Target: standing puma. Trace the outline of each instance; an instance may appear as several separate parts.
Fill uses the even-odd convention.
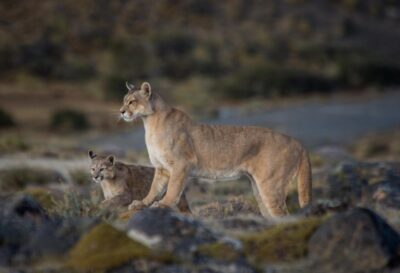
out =
[[[120,110],[122,118],[129,123],[140,116],[144,123],[146,144],[151,162],[156,169],[150,192],[142,201],[133,201],[129,208],[139,208],[153,204],[153,206],[175,206],[178,202],[183,191],[188,176],[213,179],[217,180],[232,179],[245,175],[251,180],[254,193],[263,217],[271,216],[276,217],[288,214],[286,200],[288,184],[292,179],[297,178],[298,183],[299,201],[301,208],[311,203],[311,168],[307,151],[298,141],[290,137],[265,128],[245,126],[224,126],[203,124],[192,121],[187,114],[171,107],[165,103],[157,92],[152,91],[149,83],[144,82],[139,90],[135,90],[133,86],[127,83],[128,92],[123,101],[123,105]],[[165,196],[158,202],[154,201],[165,192]]]
[[[88,154],[91,160],[90,169],[90,173],[93,181],[100,184],[104,195],[105,200],[102,201],[101,206],[109,208],[120,208],[128,206],[133,200],[141,200],[147,195],[150,189],[155,170],[151,167],[138,165],[129,165],[115,160],[113,155],[106,156],[98,155],[90,150]],[[179,211],[190,213],[190,209],[186,199],[183,195],[178,205]]]

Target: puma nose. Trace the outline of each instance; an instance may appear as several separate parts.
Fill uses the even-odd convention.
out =
[[[121,114],[124,114],[126,111],[122,109],[120,111]]]

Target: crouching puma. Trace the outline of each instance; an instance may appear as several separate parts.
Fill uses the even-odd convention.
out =
[[[102,155],[98,155],[92,151],[89,151],[88,154],[91,160],[90,169],[90,173],[93,181],[100,184],[105,198],[101,204],[102,207],[111,208],[121,208],[126,207],[134,200],[141,200],[147,195],[150,189],[155,170],[151,167],[138,165],[128,165],[116,160],[113,155],[104,156]],[[190,209],[184,194],[178,204],[178,208],[183,212],[190,213]]]
[[[195,122],[185,113],[171,107],[162,99],[158,93],[152,90],[150,84],[145,81],[138,90],[133,85],[127,84],[128,91],[123,100],[123,105],[120,109],[121,116],[127,123],[141,116],[144,124],[146,145],[151,162],[156,169],[154,178],[148,195],[141,201],[134,201],[129,208],[140,208],[144,206],[175,206],[179,201],[188,176],[218,180],[233,179],[242,176],[247,176],[250,180],[261,212],[264,217],[273,216],[273,217],[287,215],[286,199],[288,184],[292,179],[297,178],[298,183],[299,201],[301,208],[311,203],[311,168],[307,151],[297,140],[266,128],[246,126],[208,125]],[[156,199],[165,192],[164,197],[157,203]]]

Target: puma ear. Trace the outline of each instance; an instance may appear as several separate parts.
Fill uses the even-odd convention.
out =
[[[130,82],[126,82],[126,86],[129,91],[130,91],[134,90],[135,86],[134,85],[129,83]]]
[[[92,159],[96,157],[98,155],[96,154],[91,150],[88,151],[88,156]]]
[[[114,165],[115,160],[115,156],[113,155],[111,155],[107,157],[106,160],[110,163],[112,164],[110,165]]]
[[[144,93],[147,98],[150,98],[151,96],[151,87],[149,83],[147,82],[143,82],[141,86],[141,89]]]

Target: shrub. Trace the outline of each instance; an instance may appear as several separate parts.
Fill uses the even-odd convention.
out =
[[[193,66],[196,71],[201,74],[215,77],[219,75],[222,71],[222,66],[221,61],[219,57],[220,54],[218,46],[212,43],[205,44],[201,44],[194,49],[193,58]]]
[[[118,40],[112,44],[111,51],[111,62],[110,69],[106,78],[104,86],[104,94],[106,99],[114,99],[120,101],[122,97],[126,94],[127,90],[124,82],[133,80],[138,83],[142,79],[147,79],[150,73],[150,55],[149,50],[143,42],[136,40]]]
[[[95,76],[97,72],[93,64],[84,61],[80,58],[74,57],[76,58],[71,58],[65,61],[61,64],[56,67],[53,73],[54,78],[62,80],[73,81],[87,80]]]
[[[29,185],[42,185],[60,180],[61,176],[59,174],[49,170],[41,169],[34,169],[30,168],[20,167],[21,168],[16,168],[4,170],[0,171],[0,190],[8,191],[12,191],[22,189]]]
[[[5,136],[0,138],[0,152],[2,153],[6,153],[18,151],[25,151],[29,150],[30,146],[21,138],[17,136]]]
[[[330,91],[333,87],[333,82],[321,75],[314,74],[310,72],[286,68],[280,68],[275,66],[265,65],[260,65],[250,68],[246,68],[239,71],[232,76],[224,80],[216,89],[221,91],[224,96],[229,98],[242,99],[259,96],[267,97],[276,96],[299,94],[310,92],[323,91]]]
[[[86,198],[76,192],[72,191],[68,191],[64,193],[63,198],[58,199],[54,201],[54,205],[52,208],[51,213],[65,217],[74,217],[89,216],[93,216],[100,217],[105,216],[106,211],[100,210],[98,209],[98,205],[95,204],[90,198]]]
[[[115,73],[117,74],[112,74],[107,77],[105,82],[104,89],[105,98],[110,99],[121,101],[124,96],[127,92],[126,85],[125,87],[125,82],[129,80],[130,77],[122,75],[123,74]]]
[[[53,113],[53,114],[51,118],[51,125],[50,125],[52,129],[62,131],[82,131],[87,130],[90,126],[90,125],[84,113],[75,110],[69,109],[62,109],[64,110],[59,110]]]
[[[2,109],[0,109],[0,128],[7,128],[15,126],[15,122],[11,115],[4,110]]]
[[[178,79],[184,78],[190,75],[194,69],[192,52],[196,43],[194,36],[190,32],[176,31],[164,31],[155,33],[153,40],[155,48],[156,54],[160,61],[161,73],[166,76]]]
[[[338,61],[339,73],[338,77],[340,82],[347,86],[358,87],[362,87],[370,85],[381,86],[379,87],[386,86],[396,85],[400,84],[400,66],[388,63],[379,62],[372,59],[364,59],[346,58]]]
[[[19,65],[34,75],[39,76],[45,78],[49,78],[53,76],[53,73],[60,64],[61,64],[65,50],[62,41],[56,41],[52,36],[53,32],[49,31],[43,34],[42,37],[31,43],[23,44],[20,47],[19,51],[20,53],[18,57],[20,58]]]
[[[84,170],[75,170],[70,173],[71,176],[73,181],[76,185],[80,185],[80,186],[89,184],[90,180],[90,177],[88,172]]]
[[[40,203],[41,206],[47,211],[51,211],[53,208],[55,204],[54,197],[52,193],[49,190],[40,188],[30,188],[23,191],[23,192],[31,196]]]

